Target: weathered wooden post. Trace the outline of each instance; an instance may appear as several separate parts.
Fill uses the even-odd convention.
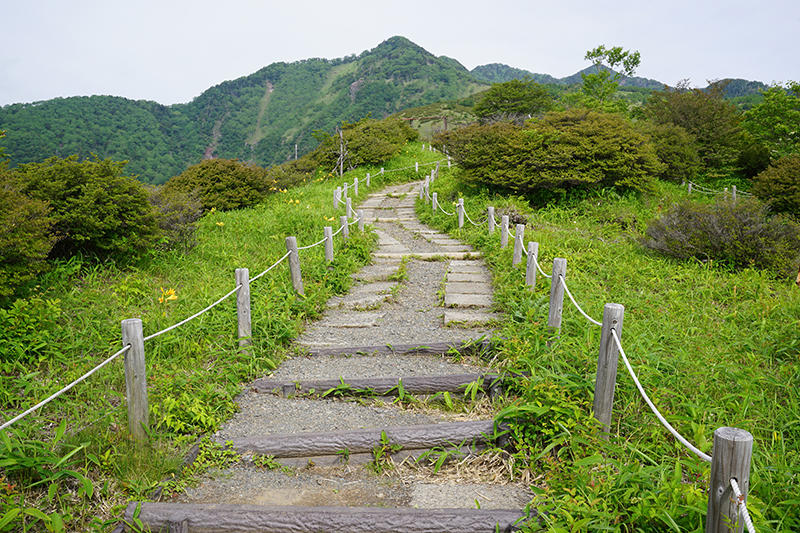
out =
[[[739,502],[732,492],[730,480],[735,478],[746,504],[749,484],[753,442],[753,437],[748,431],[731,427],[721,427],[714,431],[710,480],[705,533],[742,532],[744,527],[744,521],[739,512]]]
[[[463,198],[459,198],[457,206],[457,210],[458,228],[463,228],[464,224],[464,202]]]
[[[732,187],[732,201],[735,202],[736,202],[737,198],[737,187],[738,186],[734,185]]]
[[[384,167],[381,167],[380,174],[383,175],[384,173]]]
[[[125,353],[124,362],[129,433],[138,442],[144,441],[147,437],[147,428],[149,428],[149,417],[143,332],[141,319],[134,318],[122,320],[122,340],[123,346],[130,345],[130,349]]]
[[[516,265],[521,262],[523,242],[525,228],[525,224],[517,224],[516,226],[514,247],[512,259],[512,265]]]
[[[596,419],[602,424],[603,438],[608,439],[611,424],[613,403],[617,375],[618,357],[618,348],[612,336],[612,329],[621,340],[624,312],[624,306],[614,303],[608,303],[604,307],[600,345],[597,367],[593,407],[593,412]]]
[[[249,271],[247,268],[237,268],[235,271],[235,282],[238,287],[236,300],[237,302],[237,314],[239,347],[243,348],[251,344],[251,317]]]
[[[363,210],[359,210],[357,213],[358,219],[358,226],[359,232],[363,233],[365,229],[365,223],[364,214]]]
[[[538,259],[538,242],[528,242],[528,253],[526,267],[526,279],[525,283],[533,290],[535,288],[537,271],[536,267],[536,263]]]
[[[346,216],[340,216],[340,223],[342,230],[341,234],[342,232],[343,241],[346,242],[349,238],[349,232],[348,217]]]
[[[548,326],[557,329],[561,327],[563,306],[564,288],[560,278],[562,275],[565,279],[566,273],[566,259],[560,258],[555,258],[553,264],[551,284],[548,322]]]
[[[419,171],[419,163],[417,162],[415,162],[415,173],[418,173]]]
[[[688,184],[688,194],[691,194],[692,192],[692,184],[690,181]]]
[[[324,247],[325,258],[326,262],[332,262],[334,258],[334,250],[333,243],[332,226],[326,226],[323,228],[325,240]]]
[[[337,187],[333,192],[333,199],[334,209],[338,210],[340,201],[341,199],[341,192],[342,192],[340,187]]]
[[[346,213],[345,213],[347,217],[350,217],[352,212],[352,200],[349,196],[346,199]]]
[[[357,197],[359,193],[358,192],[358,186],[359,184],[358,177],[356,177],[354,178],[353,187],[353,195]]]
[[[348,189],[349,183],[345,182],[342,187],[342,193],[344,198],[347,199],[348,197]]]
[[[451,167],[451,159],[449,155],[447,157],[448,169],[452,168]]]
[[[287,250],[289,254],[288,258],[291,278],[293,287],[296,292],[301,295],[304,295],[304,291],[301,274],[300,267],[299,255],[296,237],[290,236],[285,239]]]
[[[441,162],[437,161],[433,175],[434,179],[438,177],[440,169],[440,163]]]
[[[432,195],[432,210],[434,214],[436,213],[436,209],[438,204],[438,193],[434,192]]]
[[[422,143],[422,149],[424,152],[425,148],[425,143]]]
[[[492,205],[487,208],[487,218],[488,230],[490,234],[494,233],[496,224],[495,217],[495,209]]]
[[[370,181],[371,179],[370,174],[368,171],[366,174],[366,185],[369,189],[370,185]]]
[[[506,248],[508,244],[509,224],[509,215],[502,215],[501,220],[501,248]]]

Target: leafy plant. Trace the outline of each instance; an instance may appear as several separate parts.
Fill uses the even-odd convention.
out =
[[[391,443],[385,431],[381,430],[380,444],[375,446],[372,451],[373,460],[365,466],[376,474],[381,474],[392,467],[391,455],[398,452],[402,449],[401,445]]]
[[[769,204],[774,210],[800,216],[800,154],[794,154],[782,158],[774,162],[764,171],[754,178],[753,193]]]

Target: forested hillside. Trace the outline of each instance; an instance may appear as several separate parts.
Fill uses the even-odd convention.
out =
[[[0,108],[0,129],[7,132],[5,143],[12,165],[43,160],[53,155],[90,155],[130,161],[126,169],[147,183],[161,183],[205,157],[237,158],[263,165],[281,163],[294,156],[296,143],[300,154],[310,151],[319,143],[312,134],[316,130],[331,130],[341,121],[355,121],[369,114],[378,119],[403,109],[464,97],[488,87],[472,77],[467,69],[451,58],[436,57],[403,37],[393,37],[371,50],[341,59],[311,59],[290,63],[274,63],[248,76],[224,82],[207,90],[188,104],[165,106],[152,102],[105,96],[62,98],[31,104],[15,104]]]

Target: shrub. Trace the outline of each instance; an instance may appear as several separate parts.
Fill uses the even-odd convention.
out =
[[[796,271],[800,260],[800,225],[779,216],[770,214],[766,205],[756,199],[740,199],[735,202],[730,200],[720,201],[714,204],[700,204],[685,202],[674,206],[648,225],[643,243],[647,247],[668,256],[683,259],[713,260],[737,269],[750,267],[764,269],[779,275],[788,275]]]
[[[800,215],[800,154],[785,156],[775,162],[754,178],[755,184],[753,190],[755,194],[767,202],[775,210],[792,214],[796,216]]]
[[[594,189],[612,186],[628,187],[641,190],[648,188],[652,175],[661,171],[661,166],[652,146],[643,135],[635,131],[629,122],[619,115],[587,110],[574,109],[569,111],[548,113],[541,120],[531,121],[523,128],[505,122],[488,125],[474,125],[437,135],[435,142],[440,146],[446,146],[449,153],[462,168],[466,179],[491,185],[516,192],[529,193],[543,190],[560,192],[575,188]]]
[[[637,128],[648,137],[654,148],[655,152],[663,167],[658,177],[666,181],[679,182],[695,179],[701,165],[696,144],[693,137],[682,127],[674,124],[659,124],[649,121],[637,122]]]
[[[126,162],[115,162],[108,159],[102,160],[96,157],[80,162],[77,155],[64,158],[53,157],[43,162],[20,165],[15,171],[22,193],[37,200],[48,202],[52,210],[53,228],[58,238],[50,255],[65,256],[80,252],[99,257],[112,257],[122,259],[147,249],[155,243],[159,235],[156,217],[144,186],[134,178],[121,175]]]
[[[493,84],[491,88],[485,92],[480,100],[474,107],[474,112],[482,121],[487,122],[501,120],[507,120],[521,124],[527,119],[551,108],[553,104],[553,98],[546,88],[529,79],[521,80],[514,79],[503,83]]]
[[[55,240],[51,233],[52,220],[49,216],[50,210],[46,202],[26,197],[20,192],[11,172],[0,169],[0,226],[3,230],[0,234],[0,300],[16,294],[18,286],[32,279],[47,267],[46,258]]]
[[[193,246],[195,242],[194,238],[196,227],[196,222],[202,217],[202,204],[193,194],[175,190],[170,191],[160,187],[149,187],[149,201],[154,208],[158,218],[158,223],[164,237],[165,248],[176,248],[181,247],[185,249]]]
[[[342,128],[343,137],[347,152],[344,163],[345,170],[354,168],[365,164],[378,165],[398,153],[406,142],[417,139],[418,133],[400,118],[388,118],[381,120],[366,118],[354,123],[343,123]],[[332,170],[336,167],[340,152],[340,139],[338,135],[323,135],[322,142],[313,154],[314,159],[318,165],[328,170]]]
[[[256,205],[268,195],[269,183],[266,170],[254,165],[250,165],[231,159],[209,159],[190,167],[179,175],[172,178],[164,184],[164,194],[173,194],[177,192],[191,195],[200,201],[204,213],[213,209],[229,210]]]

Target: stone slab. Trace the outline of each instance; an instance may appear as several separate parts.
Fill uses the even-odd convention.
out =
[[[447,259],[463,259],[469,257],[480,257],[480,252],[428,252],[406,253],[390,253],[376,252],[375,257],[380,258],[395,259],[407,256],[412,256],[421,259],[436,259],[440,258]]]
[[[500,319],[499,314],[484,311],[457,309],[446,309],[444,315],[444,325],[470,325],[468,326],[486,324]]]
[[[378,325],[378,320],[383,317],[386,313],[364,312],[356,312],[354,313],[339,313],[328,317],[319,323],[320,326],[347,328],[354,328],[373,327]]]
[[[457,282],[448,280],[448,281],[445,285],[445,293],[470,294],[487,294],[491,295],[493,292],[490,284],[483,282]]]
[[[447,274],[447,282],[466,282],[491,283],[491,276],[485,272],[451,272]]]
[[[447,293],[445,295],[445,307],[490,307],[492,304],[492,299],[490,295],[478,294],[469,294]]]

